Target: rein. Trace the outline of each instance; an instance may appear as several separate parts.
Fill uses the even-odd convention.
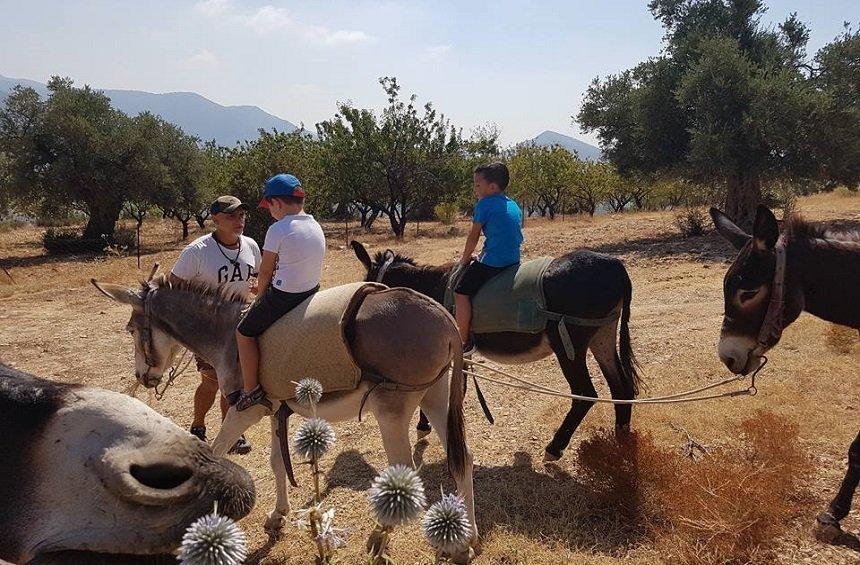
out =
[[[384,277],[387,271],[391,266],[395,259],[394,253],[389,250],[385,253],[389,256],[385,261],[380,267],[374,282],[382,283]]]
[[[636,399],[611,399],[585,396],[563,392],[519,377],[480,361],[465,360],[468,367],[484,369],[510,380],[486,376],[473,370],[463,370],[468,374],[475,378],[508,387],[535,393],[575,400],[613,404],[672,404],[707,400],[727,397],[746,396],[754,396],[757,392],[755,381],[758,374],[768,362],[767,358],[763,356],[763,361],[756,370],[752,373],[750,385],[744,389],[715,394],[696,396],[703,392],[745,379],[745,375],[737,375],[705,386],[674,394],[648,398]]]
[[[763,352],[773,347],[780,340],[784,327],[785,297],[786,251],[784,238],[780,236],[774,248],[776,260],[774,278],[772,284],[770,300],[757,340],[758,347]]]

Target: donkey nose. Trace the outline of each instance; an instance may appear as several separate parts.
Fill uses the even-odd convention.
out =
[[[172,490],[184,484],[192,478],[193,472],[190,468],[183,465],[163,462],[158,463],[144,464],[132,464],[129,469],[130,475],[138,482],[147,487],[158,490]]]

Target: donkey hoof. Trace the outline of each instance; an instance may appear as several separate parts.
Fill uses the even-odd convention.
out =
[[[814,533],[815,537],[820,541],[827,543],[833,543],[843,534],[839,521],[829,512],[822,512],[817,518]]]
[[[455,554],[451,555],[447,557],[450,562],[455,564],[462,565],[468,565],[477,555],[474,549],[470,547],[466,550],[461,551]],[[446,562],[444,561],[438,561],[441,562]]]
[[[554,462],[560,460],[562,456],[562,452],[554,453],[548,448],[545,451],[543,461],[546,462]]]
[[[277,541],[282,537],[284,528],[286,521],[285,516],[278,511],[274,510],[268,514],[267,518],[264,524],[264,530],[270,537],[273,541]]]

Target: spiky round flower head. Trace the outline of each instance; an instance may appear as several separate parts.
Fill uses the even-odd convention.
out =
[[[318,460],[331,448],[335,441],[336,437],[331,425],[326,421],[320,418],[312,418],[303,422],[298,428],[294,437],[294,447],[299,455],[308,460]]]
[[[246,535],[232,519],[213,513],[202,517],[193,523],[186,531],[183,537],[178,557],[180,563],[188,565],[241,565],[247,557],[246,542]]]
[[[376,477],[369,492],[369,502],[378,522],[383,526],[395,526],[404,524],[416,518],[418,514],[426,504],[424,489],[422,481],[413,469],[404,465],[396,465],[387,468]]]
[[[423,518],[422,525],[425,536],[432,547],[444,554],[451,555],[463,550],[468,546],[471,536],[471,526],[464,501],[460,496],[453,494],[448,494],[430,507]]]
[[[319,403],[323,393],[323,386],[320,381],[312,378],[305,378],[298,382],[295,389],[295,393],[296,401],[300,404],[307,406],[315,405]]]

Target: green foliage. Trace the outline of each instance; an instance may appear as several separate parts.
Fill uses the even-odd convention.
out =
[[[460,208],[456,202],[444,202],[437,204],[434,208],[434,215],[443,225],[452,225],[455,221]]]
[[[33,89],[17,87],[8,97],[0,115],[0,153],[5,154],[7,182],[13,195],[21,201],[53,208],[70,207],[83,209],[89,217],[82,238],[97,241],[103,234],[111,237],[123,206],[128,201],[164,204],[181,193],[196,175],[194,163],[197,151],[196,140],[183,134],[180,129],[148,113],[132,118],[114,109],[105,95],[86,86],[78,89],[71,80],[54,77],[48,82],[49,98],[43,102]]]
[[[577,158],[566,149],[559,146],[546,147],[528,143],[517,146],[510,158],[511,186],[510,193],[513,198],[525,202],[530,209],[536,209],[541,216],[548,215],[552,219],[570,201],[571,173]]]
[[[860,119],[857,100],[859,36],[850,29],[816,55],[817,70],[808,63],[805,48],[810,32],[793,14],[774,30],[759,22],[765,8],[760,0],[653,0],[648,7],[666,30],[663,56],[641,63],[629,71],[593,81],[577,119],[585,131],[596,131],[606,154],[624,176],[633,172],[681,175],[693,181],[710,183],[724,188],[728,213],[743,222],[750,220],[762,193],[762,181],[780,177],[813,178],[854,183],[860,178]]]
[[[317,125],[320,142],[322,180],[330,204],[361,207],[363,216],[383,213],[388,217],[392,231],[398,238],[403,236],[407,219],[413,215],[422,216],[438,202],[454,195],[462,188],[462,140],[458,131],[427,102],[419,112],[414,94],[407,99],[401,97],[400,87],[395,78],[385,77],[379,80],[388,98],[388,104],[379,117],[369,110],[355,108],[349,103],[340,104],[334,117]]]
[[[834,190],[834,194],[842,198],[851,198],[855,197],[860,196],[860,191],[856,190],[857,189],[852,190],[845,186],[839,186]]]

